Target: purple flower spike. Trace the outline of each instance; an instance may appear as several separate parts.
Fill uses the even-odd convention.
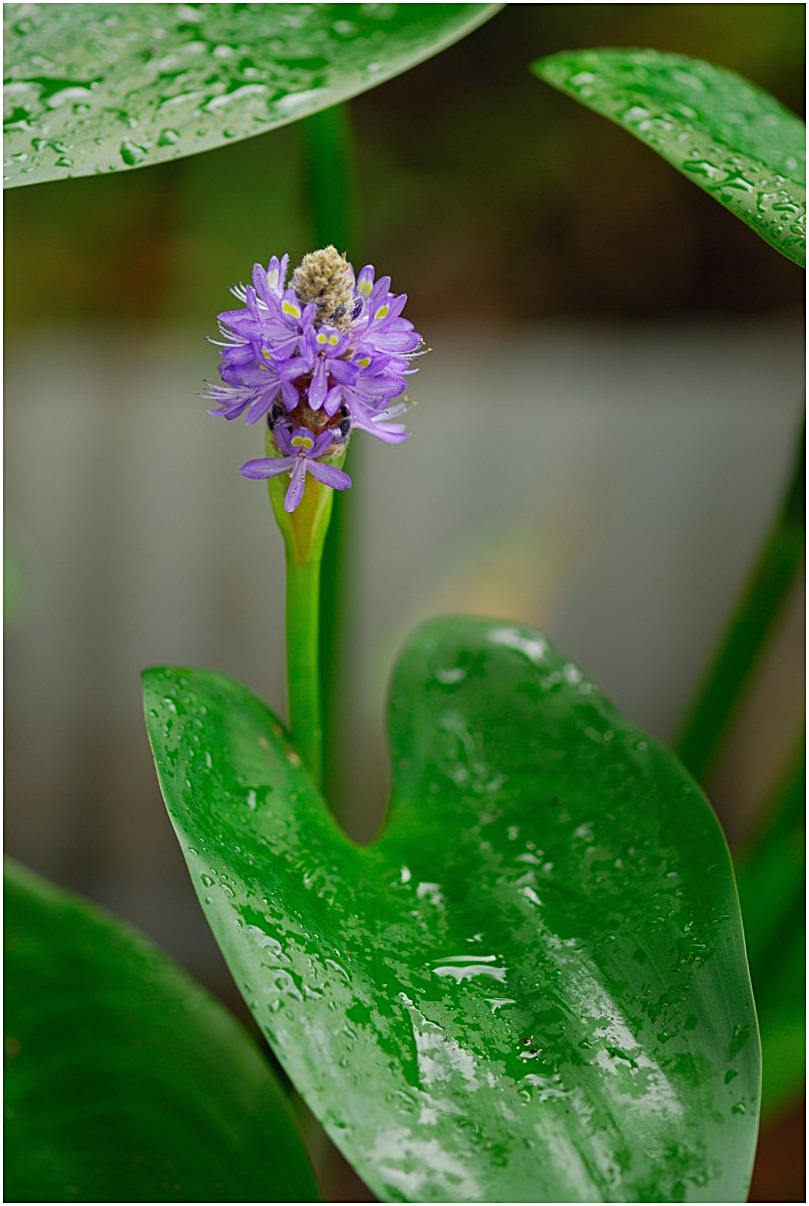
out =
[[[335,466],[321,463],[317,458],[328,454],[335,440],[335,432],[327,430],[316,436],[307,428],[301,426],[291,430],[279,424],[274,429],[274,436],[277,444],[284,455],[280,457],[262,458],[249,461],[242,466],[240,471],[244,477],[255,479],[267,479],[289,472],[292,480],[285,496],[284,509],[291,513],[297,508],[303,496],[307,472],[324,484],[334,489],[343,490],[351,486],[351,479],[346,473]]]
[[[247,426],[266,417],[280,456],[248,461],[240,471],[247,477],[264,479],[290,472],[291,480],[285,502],[286,511],[294,511],[303,496],[307,473],[334,489],[348,489],[351,479],[336,466],[324,464],[321,458],[343,450],[354,426],[388,443],[398,443],[409,437],[402,424],[390,422],[410,407],[403,395],[413,359],[423,340],[402,315],[407,296],[391,294],[389,276],[377,278],[374,267],[366,264],[357,275],[345,258],[331,246],[307,255],[288,281],[289,256],[273,257],[266,268],[254,264],[251,284],[231,290],[243,308],[225,311],[218,316],[221,334],[219,371],[223,384],[208,386],[204,395],[215,403],[209,412],[231,420],[243,416]]]

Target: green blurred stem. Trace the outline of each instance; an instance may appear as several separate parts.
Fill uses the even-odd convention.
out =
[[[722,749],[762,651],[775,627],[803,560],[805,536],[805,437],[802,429],[790,482],[774,524],[764,544],[750,578],[684,724],[675,747],[681,759],[696,778],[703,781],[709,776]]]
[[[737,855],[737,881],[751,978],[755,995],[761,1034],[763,1061],[762,1116],[766,1122],[798,1097],[805,1086],[805,826],[804,819],[806,794],[805,741],[802,733],[748,847]]]
[[[788,917],[798,903],[802,904],[804,891],[805,852],[803,835],[806,795],[806,752],[804,735],[802,731],[755,831],[744,849],[738,852],[735,859],[738,886],[744,920],[748,957],[754,984],[759,992],[768,986],[767,981],[780,952],[779,935],[785,930]]]
[[[352,131],[348,104],[343,104],[317,113],[299,123],[303,142],[304,181],[310,217],[312,249],[332,244],[351,259],[356,253],[356,180]],[[330,799],[334,800],[340,753],[339,735],[334,722],[339,706],[339,688],[345,663],[345,628],[349,606],[345,588],[350,580],[345,568],[351,542],[351,516],[354,500],[351,491],[336,497],[323,557],[321,594],[324,613],[330,618],[321,633],[321,684],[324,703],[324,728],[326,775]]]
[[[351,258],[356,232],[354,228],[355,195],[353,141],[348,106],[344,104],[314,114],[300,123],[303,143],[304,176],[314,248],[332,244]]]
[[[294,744],[313,780],[318,786],[322,785],[323,736],[319,663],[319,629],[321,557],[301,562],[296,559],[294,550],[288,543],[286,559],[286,632],[288,711],[289,726]]]

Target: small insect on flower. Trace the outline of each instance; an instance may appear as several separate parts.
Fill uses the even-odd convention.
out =
[[[303,496],[307,474],[335,489],[347,489],[352,482],[337,466],[322,461],[341,457],[355,426],[389,443],[399,443],[409,436],[397,419],[410,405],[402,398],[413,359],[420,354],[422,339],[402,313],[407,296],[390,293],[390,277],[376,278],[373,266],[364,266],[356,277],[352,265],[332,245],[306,255],[286,285],[290,257],[272,258],[267,268],[255,264],[250,285],[231,290],[243,306],[220,314],[221,384],[209,386],[204,395],[216,404],[208,413],[232,420],[243,415],[247,426],[267,417],[271,456],[247,462],[240,471],[248,478],[268,478],[289,472],[291,479],[284,506],[294,511]]]

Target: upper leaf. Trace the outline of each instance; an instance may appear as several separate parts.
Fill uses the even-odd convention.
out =
[[[312,1201],[318,1196],[313,1177],[290,1108],[266,1061],[232,1017],[166,957],[123,924],[9,862],[5,876],[6,957],[5,962],[5,1200],[19,1202]]]
[[[806,125],[769,94],[731,71],[689,57],[646,49],[595,49],[559,53],[532,64],[532,70],[543,80],[624,127],[733,212],[775,248],[803,267],[806,261]]]
[[[301,4],[297,3],[207,4],[70,4],[5,4],[5,183],[20,184],[121,170],[193,154],[285,124],[356,95],[405,70],[461,38],[496,12],[500,4]]]
[[[145,674],[147,721],[163,792],[202,904],[240,988],[298,1090],[369,1185],[385,1200],[455,1201],[744,1200],[758,1128],[759,1047],[729,856],[715,817],[697,786],[670,753],[630,725],[577,669],[531,630],[470,619],[447,619],[423,627],[409,643],[395,674],[391,707],[394,787],[390,821],[375,844],[359,849],[338,829],[268,708],[233,680],[205,672],[156,669]]]

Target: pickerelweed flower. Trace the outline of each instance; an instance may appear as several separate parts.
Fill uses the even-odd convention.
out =
[[[355,276],[353,267],[332,245],[306,255],[287,285],[289,256],[273,257],[266,270],[258,263],[253,267],[252,284],[231,290],[244,306],[219,314],[222,384],[209,386],[204,395],[217,404],[208,412],[232,420],[243,415],[248,426],[266,417],[277,455],[247,462],[240,471],[249,478],[266,478],[291,473],[284,509],[294,511],[303,496],[307,473],[336,490],[350,487],[350,477],[322,460],[341,455],[355,426],[391,444],[409,438],[404,426],[394,421],[410,406],[403,396],[412,361],[422,341],[409,321],[401,317],[407,295],[393,295],[389,276],[376,279],[374,267],[367,265]]]
[[[332,488],[342,490],[351,486],[351,480],[347,474],[334,465],[322,463],[318,458],[327,454],[335,439],[335,433],[327,429],[316,436],[308,428],[299,427],[290,432],[283,426],[277,425],[274,430],[274,438],[284,456],[264,458],[248,461],[240,470],[245,477],[256,479],[268,479],[290,471],[291,481],[285,497],[284,510],[291,512],[296,509],[303,495],[307,471],[320,481]]]

